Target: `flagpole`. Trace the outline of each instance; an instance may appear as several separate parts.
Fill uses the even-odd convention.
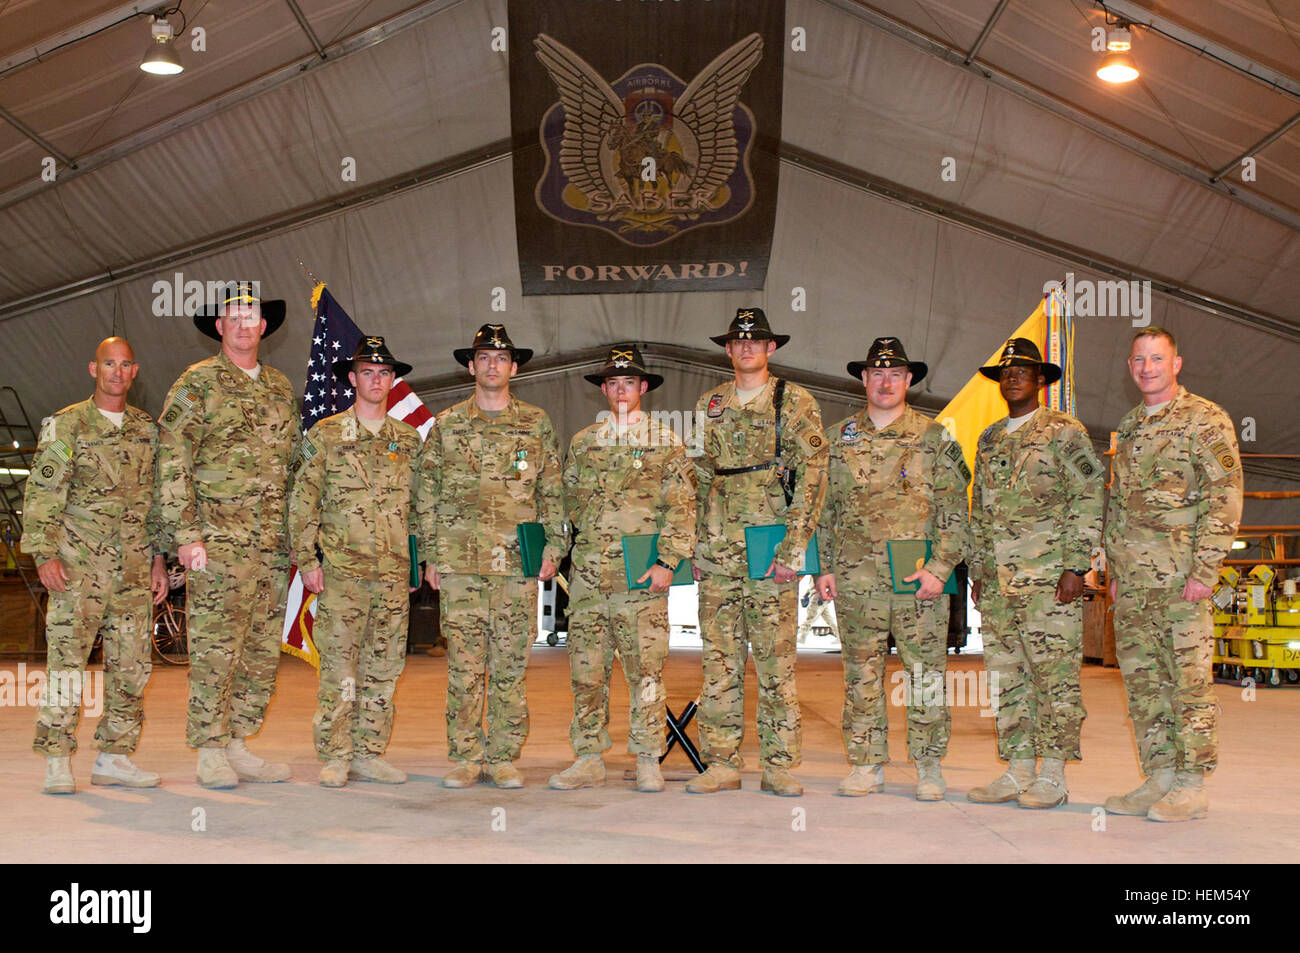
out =
[[[297,262],[302,269],[304,274],[307,278],[313,287],[320,283],[316,276],[308,267],[301,258],[297,258]]]

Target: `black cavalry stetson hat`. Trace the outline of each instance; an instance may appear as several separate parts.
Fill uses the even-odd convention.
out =
[[[496,324],[485,324],[478,330],[470,347],[454,349],[453,354],[459,364],[468,366],[472,363],[474,352],[480,349],[501,350],[510,350],[514,361],[520,367],[533,357],[533,350],[528,348],[517,348],[512,343],[504,325]]]
[[[860,362],[856,361],[847,363],[847,370],[850,376],[860,381],[863,370],[870,368],[908,367],[912,375],[911,387],[917,384],[927,375],[928,367],[926,363],[909,361],[901,341],[896,337],[879,337],[873,341],[865,361]]]
[[[396,360],[386,345],[383,336],[367,336],[360,340],[354,353],[350,358],[338,360],[333,363],[333,373],[339,380],[346,381],[348,372],[353,369],[354,362],[359,361],[393,367],[394,377],[403,377],[411,372],[413,366]]]
[[[1052,384],[1060,380],[1063,371],[1060,366],[1044,361],[1036,344],[1029,339],[1017,337],[1007,341],[997,364],[981,367],[979,373],[994,381],[999,381],[1003,367],[1012,366],[1037,366],[1041,368],[1047,384]]]
[[[286,308],[284,299],[262,299],[258,296],[259,282],[241,281],[226,284],[218,294],[216,301],[195,312],[193,319],[196,328],[211,338],[221,341],[221,334],[217,332],[215,325],[216,318],[223,315],[228,307],[243,304],[259,304],[262,318],[267,322],[262,338],[268,337],[280,327],[285,318]]]
[[[711,340],[723,347],[730,340],[774,340],[778,348],[790,341],[790,335],[773,333],[763,310],[755,307],[738,309],[736,316],[732,321],[726,334],[718,336],[711,336]]]
[[[639,349],[632,343],[611,345],[605,366],[596,373],[584,375],[586,380],[598,386],[602,385],[606,378],[621,376],[637,376],[647,381],[648,385],[647,392],[660,386],[664,380],[662,376],[647,371]]]

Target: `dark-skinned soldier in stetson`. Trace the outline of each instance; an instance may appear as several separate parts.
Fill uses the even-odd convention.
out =
[[[1061,379],[1061,367],[1043,360],[1037,346],[1025,337],[1008,340],[997,364],[980,368],[981,375],[998,382],[1009,415],[991,424],[979,437],[975,462],[971,517],[973,552],[969,564],[973,596],[982,615],[985,663],[995,704],[998,757],[1008,763],[1008,770],[992,782],[969,790],[967,799],[981,803],[1016,801],[1022,808],[1051,808],[1067,802],[1065,761],[1080,759],[1080,727],[1085,716],[1080,689],[1083,581],[1094,551],[1100,548],[1104,474],[1084,427],[1070,415],[1039,405],[1040,389]]]
[[[474,396],[439,413],[426,441],[417,497],[421,550],[427,557],[426,579],[441,592],[441,618],[448,649],[447,723],[449,756],[456,766],[442,779],[446,788],[467,788],[484,777],[498,788],[522,788],[524,778],[512,763],[518,759],[529,729],[525,676],[529,649],[536,635],[537,579],[552,579],[567,547],[558,441],[547,412],[510,395],[509,381],[534,352],[513,345],[504,325],[488,324],[481,326],[469,348],[454,349],[454,357],[475,378]],[[524,576],[517,526],[526,522],[542,523],[546,538],[537,578]]]
[[[740,308],[725,334],[710,338],[727,350],[735,378],[704,393],[697,404],[696,415],[704,424],[704,453],[695,460],[698,483],[698,534],[694,565],[699,590],[704,686],[699,714],[702,755],[710,767],[686,785],[689,793],[707,793],[739,788],[744,721],[743,694],[747,651],[752,646],[758,678],[757,726],[763,775],[760,789],[782,796],[801,796],[803,787],[789,772],[801,761],[801,720],[795,680],[797,625],[796,574],[804,568],[805,552],[817,524],[825,493],[827,451],[818,405],[808,390],[770,375],[768,357],[789,340],[789,335],[773,333],[761,308]],[[784,523],[787,528],[764,578],[749,579],[744,527]]]
[[[613,746],[608,732],[610,675],[616,651],[628,686],[630,709],[628,751],[637,756],[637,791],[652,792],[665,789],[658,763],[666,742],[666,697],[662,677],[669,636],[667,592],[678,564],[693,553],[696,528],[696,490],[694,469],[677,434],[642,410],[642,396],[662,384],[663,376],[647,371],[638,347],[629,343],[611,346],[605,366],[585,379],[599,386],[610,410],[574,436],[564,466],[565,509],[574,532],[568,642],[574,709],[570,735],[577,762],[550,779],[550,787],[566,790],[605,783],[603,752]],[[622,543],[624,536],[658,534],[658,559],[635,581],[649,587],[629,590]]]
[[[909,684],[907,704],[908,752],[917,765],[917,800],[940,801],[947,789],[939,767],[949,739],[950,717],[944,698],[949,605],[942,586],[969,550],[966,489],[970,476],[961,447],[943,426],[906,406],[906,390],[926,376],[927,364],[910,360],[897,337],[880,337],[871,344],[866,360],[848,363],[848,374],[865,385],[868,406],[827,432],[831,447],[827,501],[820,528],[823,572],[816,582],[821,598],[835,600],[843,653],[845,692],[842,731],[852,771],[839,787],[839,795],[860,796],[884,790],[883,764],[889,760],[884,675],[888,636],[893,635]],[[889,562],[888,541],[923,539],[930,542],[930,558],[903,580],[919,583],[917,592],[895,593]]]
[[[188,571],[187,613],[191,660],[187,744],[199,749],[198,781],[208,788],[233,788],[240,780],[266,782],[288,780],[289,765],[268,763],[248,750],[244,739],[259,733],[277,676],[290,562],[287,538],[288,487],[291,462],[300,438],[300,420],[294,388],[282,372],[257,362],[261,340],[276,331],[285,318],[284,300],[261,300],[256,281],[229,285],[215,304],[194,314],[196,328],[221,343],[220,354],[189,367],[170,389],[160,421],[156,495],[163,529],[178,548],[179,560]]]

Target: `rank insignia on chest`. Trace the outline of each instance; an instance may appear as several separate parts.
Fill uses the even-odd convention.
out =
[[[716,418],[722,415],[724,407],[724,397],[720,394],[715,394],[710,397],[706,412],[707,416],[711,418]]]
[[[861,439],[862,434],[857,427],[856,419],[852,419],[843,425],[841,432],[841,441],[845,443],[851,443],[856,442]]]

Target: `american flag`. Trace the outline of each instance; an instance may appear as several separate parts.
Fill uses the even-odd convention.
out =
[[[351,356],[364,335],[323,285],[316,286],[312,296],[315,318],[301,414],[304,434],[317,421],[341,412],[352,406],[356,397],[348,383],[336,378],[333,373],[334,362]],[[281,644],[282,651],[300,657],[319,668],[319,657],[311,636],[316,610],[316,597],[305,591],[295,565],[292,570]],[[422,440],[426,438],[433,424],[434,416],[402,378],[397,378],[387,398],[387,415],[408,423],[419,431]]]

